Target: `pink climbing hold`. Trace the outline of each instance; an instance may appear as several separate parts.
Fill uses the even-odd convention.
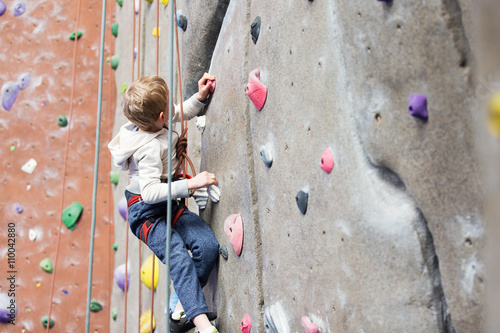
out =
[[[247,314],[246,313],[242,320],[240,325],[241,331],[243,333],[250,333],[251,329],[251,320],[249,315]]]
[[[207,84],[209,82],[211,82],[211,87],[209,89],[210,93],[213,93],[215,89],[216,85],[216,81],[214,80],[207,80]]]
[[[255,69],[249,73],[249,80],[246,89],[247,94],[259,111],[263,109],[267,96],[267,88],[260,80],[260,73],[259,69]]]
[[[243,242],[243,223],[242,218],[240,214],[232,214],[225,219],[224,226],[224,230],[229,241],[233,248],[235,252],[238,256],[241,254]]]
[[[320,333],[320,331],[315,323],[312,323],[308,317],[304,316],[303,315],[301,322],[302,320],[302,326],[305,328],[306,332],[307,333]]]
[[[122,217],[126,222],[127,219],[127,213],[128,205],[127,201],[125,197],[123,197],[119,202],[117,206],[118,210],[118,211]]]
[[[320,166],[326,173],[330,174],[334,166],[334,161],[332,152],[330,148],[326,148],[323,153],[322,158],[321,156]]]

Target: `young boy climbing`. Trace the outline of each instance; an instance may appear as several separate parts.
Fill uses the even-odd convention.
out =
[[[129,121],[121,127],[119,133],[108,145],[116,166],[122,170],[128,170],[130,182],[125,192],[128,203],[128,220],[132,232],[148,246],[165,265],[166,243],[166,221],[168,194],[168,160],[174,168],[178,161],[175,151],[178,134],[173,135],[172,148],[168,144],[168,136],[169,90],[164,80],[157,76],[149,76],[135,80],[124,94],[122,108]],[[189,191],[211,185],[217,185],[215,175],[205,171],[192,178],[182,180],[172,177],[171,189],[172,207],[172,228],[171,236],[170,273],[179,301],[170,319],[170,332],[186,332],[196,326],[201,333],[213,333],[219,331],[208,321],[215,319],[215,314],[209,313],[202,290],[206,283],[218,257],[219,245],[211,228],[197,215],[191,212],[176,199],[189,197]],[[189,120],[198,114],[205,105],[210,89],[214,83],[215,77],[205,73],[198,83],[199,92],[183,103],[184,119]],[[180,121],[180,109],[176,104],[173,121]],[[187,248],[191,251],[192,257],[188,253]]]

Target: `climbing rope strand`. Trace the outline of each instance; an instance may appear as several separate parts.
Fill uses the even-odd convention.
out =
[[[93,191],[92,204],[92,217],[90,237],[89,263],[88,278],[87,293],[86,316],[86,333],[89,333],[90,321],[90,303],[92,284],[93,257],[94,247],[94,240],[96,217],[96,205],[98,178],[99,155],[100,139],[100,133],[102,105],[102,90],[104,57],[105,26],[107,0],[103,0],[102,6],[101,27],[101,38],[99,66],[99,77],[98,98],[96,126],[95,158],[94,169]]]
[[[69,151],[69,141],[71,130],[71,123],[73,119],[73,103],[75,87],[76,69],[77,42],[79,38],[74,39],[73,55],[72,82],[70,100],[70,108],[69,113],[70,125],[67,130],[65,144],[65,151],[63,160],[62,179],[62,185],[60,205],[60,215],[61,217],[64,205],[64,197],[66,182],[66,174]],[[62,219],[60,219],[58,229],[54,263],[51,281],[48,316],[48,323],[50,323],[51,316],[55,282],[60,244],[62,225]],[[79,27],[80,18],[81,0],[79,0],[77,6],[77,14],[75,32],[75,36],[77,36]],[[47,323],[46,332],[47,333],[51,327]]]

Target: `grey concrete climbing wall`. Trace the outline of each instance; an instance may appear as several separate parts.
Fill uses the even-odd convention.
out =
[[[209,307],[219,313],[217,324],[221,332],[238,332],[243,315],[250,314],[253,332],[264,332],[272,324],[281,332],[302,332],[301,317],[306,316],[324,332],[480,332],[484,330],[483,302],[485,277],[483,195],[480,160],[476,152],[475,135],[480,121],[473,103],[476,84],[475,56],[470,41],[474,33],[472,0],[391,1],[332,0],[326,1],[213,1],[207,7],[188,0],[176,4],[189,21],[185,32],[179,30],[185,99],[196,90],[196,81],[205,70],[217,77],[217,86],[206,112],[206,128],[202,135],[190,136],[190,149],[199,160],[200,169],[215,172],[222,192],[220,203],[210,203],[199,214],[211,225],[221,245],[228,245],[229,259],[221,259],[205,291]],[[151,33],[155,13],[143,2],[144,38],[143,74],[153,74],[155,41]],[[224,234],[224,221],[230,214],[241,214],[244,226],[243,252],[237,257]],[[264,108],[260,112],[245,93],[250,71],[260,69],[260,81],[269,88]],[[428,119],[413,117],[408,111],[411,94],[427,96]],[[328,148],[332,151],[335,165],[330,174],[320,168],[321,155]],[[295,200],[300,189],[309,192],[307,212],[302,215]],[[168,51],[167,15],[162,15],[162,53]],[[261,19],[260,33],[255,44],[250,33],[251,24],[258,15]],[[261,160],[260,149],[264,144],[274,159],[270,168]],[[169,56],[162,55],[163,67]],[[123,52],[130,52],[123,41]],[[168,69],[159,72],[168,77]],[[198,133],[192,125],[189,133]]]

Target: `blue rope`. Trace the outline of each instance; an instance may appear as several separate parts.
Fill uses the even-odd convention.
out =
[[[96,200],[97,194],[98,174],[99,158],[100,136],[101,111],[102,95],[103,70],[104,56],[105,27],[106,11],[106,5],[107,1],[103,0],[102,11],[101,34],[100,59],[98,95],[98,105],[96,127],[95,161],[94,168],[93,194],[92,203],[92,216],[90,240],[89,266],[88,277],[87,293],[86,316],[86,328],[85,332],[89,333],[90,319],[90,304],[91,300],[92,278],[93,263],[94,241],[96,218]]]

